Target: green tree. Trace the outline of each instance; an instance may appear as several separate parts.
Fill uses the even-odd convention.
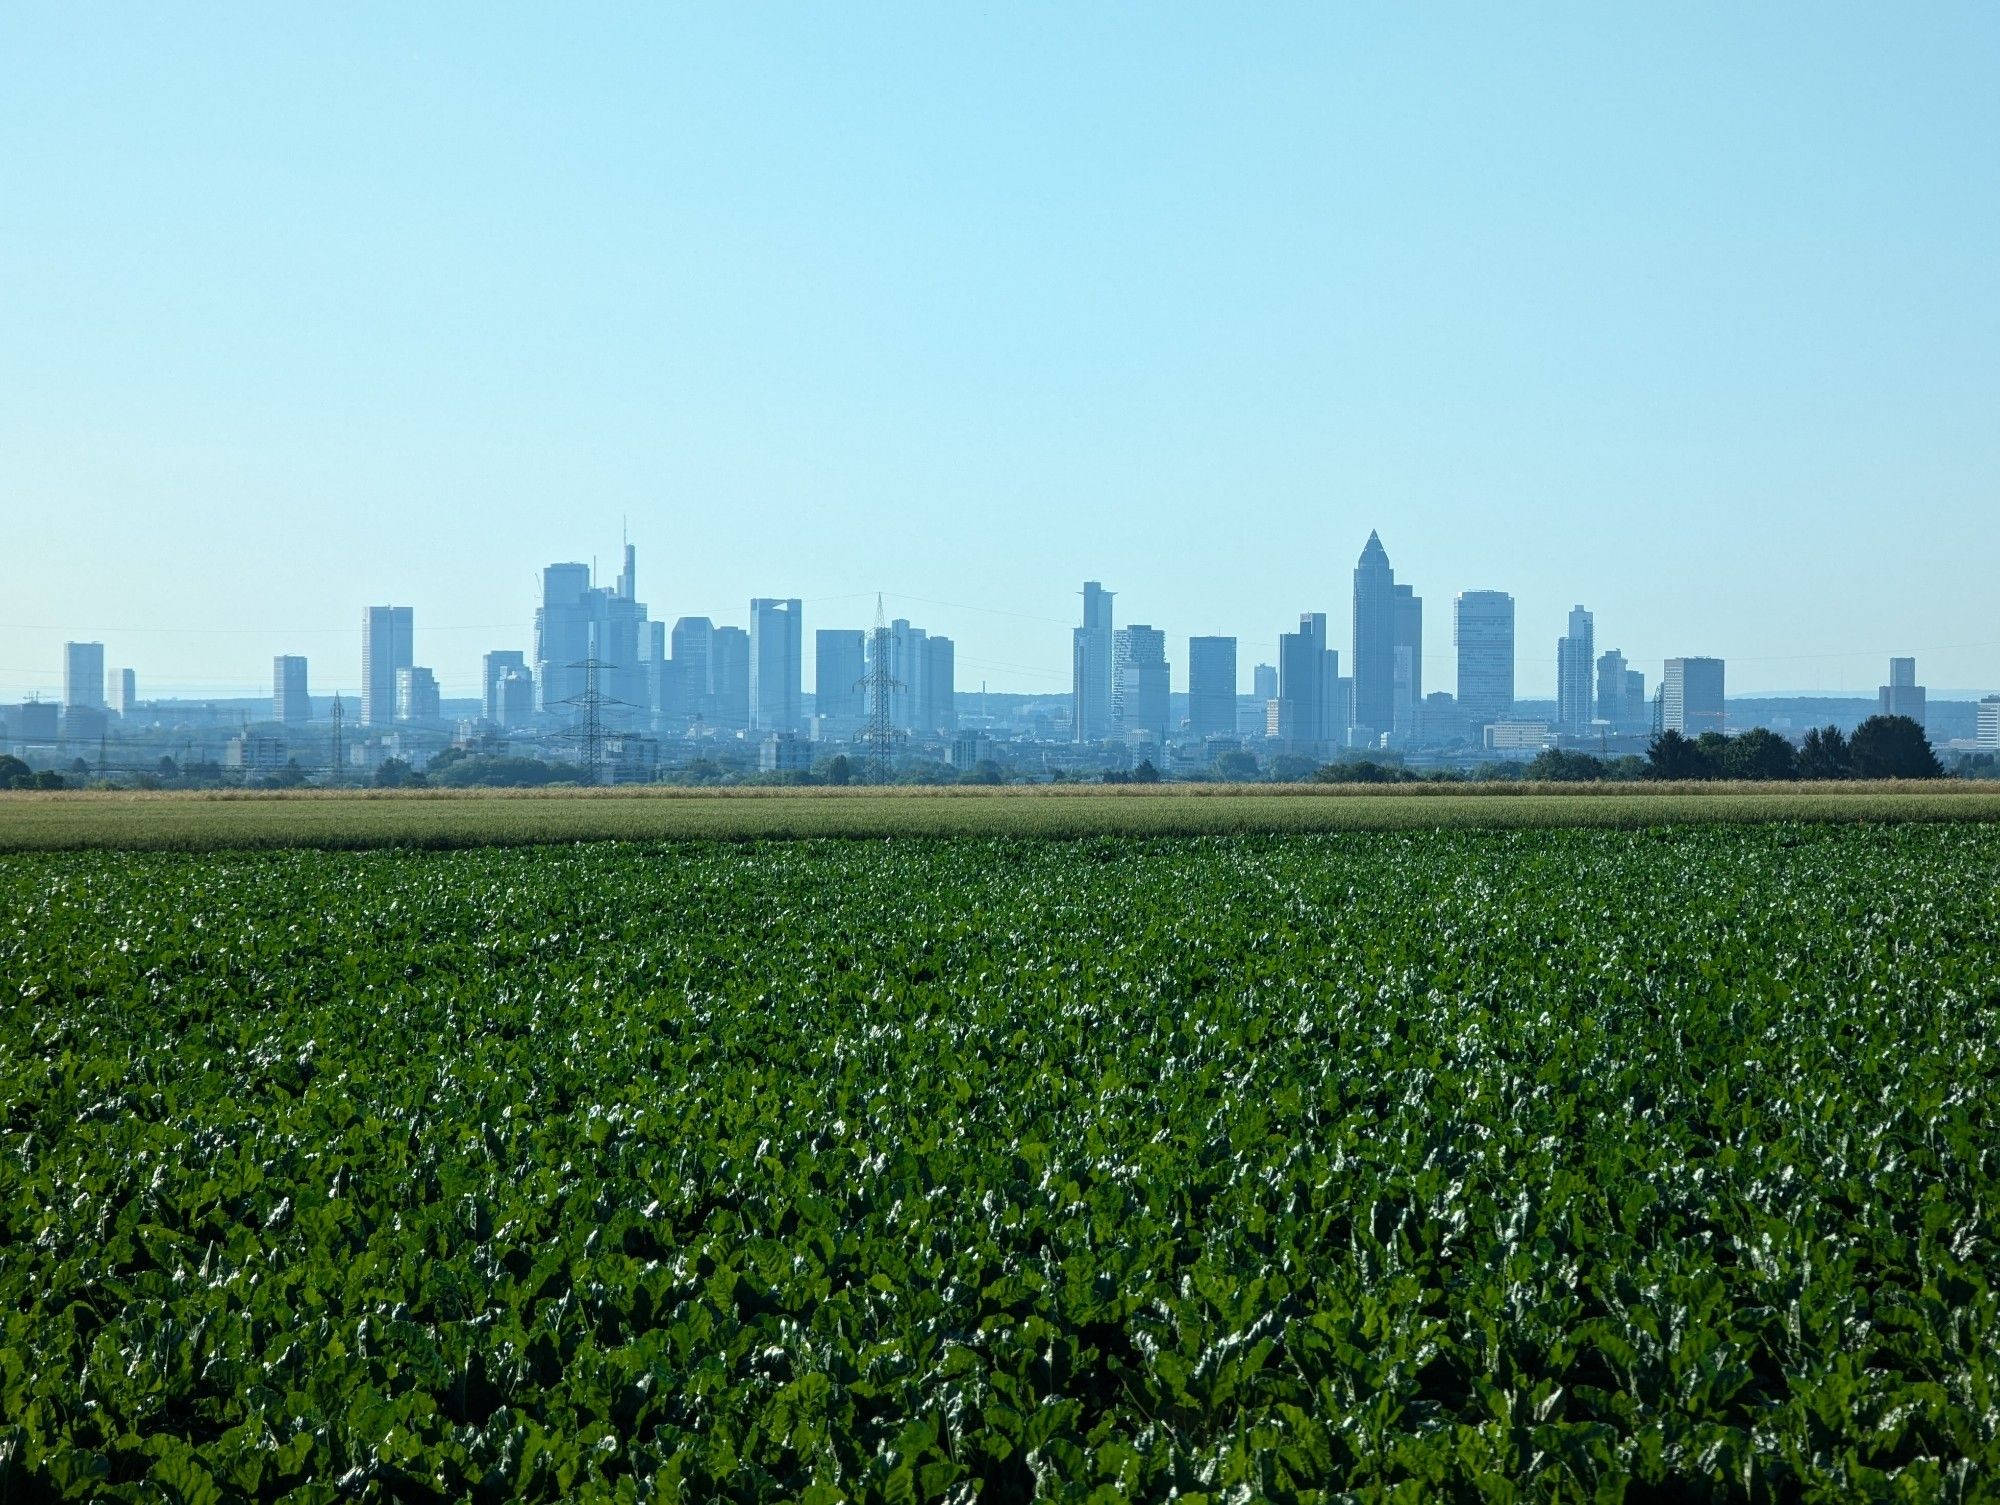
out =
[[[1583,752],[1549,748],[1541,750],[1526,766],[1523,776],[1532,781],[1567,782],[1594,782],[1603,780],[1607,775],[1606,763],[1594,756]]]
[[[1910,717],[1877,715],[1862,721],[1848,742],[1849,761],[1855,777],[1865,779],[1930,779],[1943,777],[1943,769],[1921,726]]]
[[[1822,728],[1811,728],[1803,739],[1796,763],[1797,777],[1804,779],[1838,779],[1851,777],[1848,741],[1837,725],[1830,724]]]
[[[1729,741],[1722,752],[1721,767],[1726,776],[1734,779],[1768,781],[1789,780],[1797,776],[1797,756],[1790,742],[1765,728],[1756,727]]]
[[[384,761],[375,771],[373,782],[377,788],[399,788],[420,786],[422,782],[421,775],[417,774],[406,760],[399,757],[393,757]]]
[[[10,755],[0,755],[0,789],[27,787],[28,782],[32,776],[30,766],[20,758]]]
[[[1712,778],[1715,771],[1707,753],[1699,743],[1670,728],[1654,738],[1648,747],[1646,777],[1656,780],[1694,780]]]
[[[855,777],[855,766],[853,761],[847,754],[841,753],[829,758],[818,771],[828,785],[843,786],[853,782]]]
[[[1272,758],[1270,768],[1271,777],[1274,781],[1283,783],[1304,782],[1312,780],[1320,766],[1316,759],[1294,753],[1280,753]]]
[[[1256,778],[1260,770],[1256,755],[1246,750],[1238,749],[1222,752],[1216,756],[1212,764],[1212,770],[1218,777],[1232,781],[1242,781]]]

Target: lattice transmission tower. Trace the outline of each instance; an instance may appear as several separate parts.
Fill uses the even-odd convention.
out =
[[[892,717],[892,695],[906,687],[892,675],[890,663],[892,638],[886,625],[882,597],[878,595],[875,623],[870,640],[870,660],[867,674],[855,685],[867,695],[867,721],[860,737],[868,751],[872,782],[886,783],[891,775],[894,747],[899,734]]]
[[[629,703],[601,692],[601,671],[618,667],[593,656],[570,664],[566,667],[584,670],[585,679],[583,692],[558,702],[577,710],[577,722],[567,734],[580,744],[585,771],[585,783],[594,786],[601,782],[605,736],[604,713],[606,709],[628,707]]]
[[[329,771],[329,783],[339,784],[342,780],[344,772],[343,743],[344,706],[340,695],[336,692],[331,709],[331,765]]]

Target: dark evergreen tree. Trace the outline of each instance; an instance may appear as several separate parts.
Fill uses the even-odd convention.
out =
[[[1797,776],[1804,779],[1838,779],[1851,777],[1847,739],[1837,726],[1830,724],[1822,728],[1811,729],[1805,734],[1796,762]]]
[[[1765,728],[1756,727],[1729,741],[1722,753],[1722,767],[1727,778],[1766,781],[1789,780],[1797,776],[1797,755],[1790,742]]]
[[[1716,770],[1707,753],[1699,743],[1670,728],[1656,736],[1648,746],[1646,777],[1656,780],[1690,780],[1713,778]]]
[[[1895,715],[1875,715],[1862,722],[1848,742],[1848,758],[1855,777],[1865,779],[1930,779],[1943,777],[1943,768],[1921,726],[1910,717]]]

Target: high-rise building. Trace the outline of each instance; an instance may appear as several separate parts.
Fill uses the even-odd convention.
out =
[[[708,718],[718,728],[731,732],[748,728],[750,705],[750,636],[742,627],[715,627],[710,634],[710,711]]]
[[[1514,602],[1512,596],[1502,591],[1481,590],[1461,593],[1454,602],[1454,640],[1457,657],[1457,709],[1476,735],[1479,728],[1510,717],[1514,704]]]
[[[1416,735],[1419,730],[1424,699],[1422,672],[1423,648],[1423,601],[1408,584],[1395,585],[1394,618],[1394,698],[1391,730],[1401,736]]]
[[[1170,670],[1165,654],[1165,633],[1144,624],[1136,624],[1114,631],[1112,713],[1115,734],[1129,741],[1147,741],[1164,745],[1170,733]]]
[[[866,714],[865,674],[865,632],[857,629],[819,629],[815,635],[815,735],[822,740],[850,740],[863,724]]]
[[[1596,659],[1596,716],[1614,730],[1624,729],[1635,723],[1641,715],[1642,707],[1628,704],[1626,697],[1628,665],[1621,651],[1612,648]]]
[[[441,712],[440,690],[433,671],[429,667],[413,666],[398,669],[396,677],[396,706],[397,720],[407,722],[427,722],[439,719]]]
[[[703,617],[684,617],[677,620],[671,632],[671,659],[677,667],[676,684],[681,703],[676,714],[691,718],[712,719],[714,715],[713,686],[711,674],[711,646],[715,629],[710,619]]]
[[[533,674],[526,667],[505,670],[496,684],[496,702],[492,720],[499,729],[508,730],[530,726],[534,721],[536,710]]]
[[[311,707],[308,686],[308,660],[302,655],[277,655],[273,661],[273,720],[285,725],[303,725],[311,721]]]
[[[1277,666],[1269,664],[1258,664],[1253,667],[1253,699],[1260,702],[1266,702],[1278,698],[1279,690],[1279,678]]]
[[[636,599],[636,549],[628,543],[623,550],[623,566],[614,587],[594,587],[591,567],[579,562],[554,563],[543,571],[543,602],[536,612],[534,673],[541,709],[566,713],[587,686],[586,660],[598,660],[597,689],[610,703],[602,710],[602,722],[616,730],[643,723],[650,710],[650,635],[646,606]]]
[[[397,719],[397,673],[413,665],[413,611],[410,607],[380,606],[367,608],[364,619],[363,678],[360,723],[373,727],[388,726]]]
[[[1237,643],[1235,637],[1201,636],[1188,639],[1188,735],[1193,739],[1236,733],[1237,676]]]
[[[795,732],[802,727],[802,604],[799,599],[755,598],[750,602],[750,728],[767,732]]]
[[[1645,677],[1642,671],[1628,668],[1625,675],[1625,692],[1624,703],[1627,715],[1626,726],[1628,730],[1645,730],[1650,724],[1650,705],[1646,689]]]
[[[919,708],[926,733],[948,734],[956,729],[957,723],[955,699],[955,643],[948,637],[933,635],[927,639],[924,650],[924,698]]]
[[[102,642],[67,642],[64,646],[63,671],[63,706],[65,710],[88,709],[103,709],[105,705],[105,675],[104,650]]]
[[[1927,722],[1926,689],[1916,682],[1916,665],[1914,657],[1891,657],[1889,683],[1878,689],[1879,714],[1907,717],[1922,726]]]
[[[1711,657],[1685,657],[1666,659],[1661,696],[1661,730],[1672,730],[1692,738],[1709,731],[1724,732],[1726,728],[1724,692],[1724,660]]]
[[[1396,622],[1396,588],[1391,564],[1377,534],[1372,530],[1353,573],[1353,724],[1375,734],[1392,730],[1395,719]]]
[[[110,712],[122,717],[135,713],[137,703],[135,670],[128,668],[115,668],[110,671],[107,686]]]
[[[1325,613],[1301,613],[1299,632],[1280,635],[1277,698],[1285,705],[1278,722],[1288,729],[1285,737],[1299,750],[1318,757],[1346,744],[1350,722],[1349,694],[1339,673],[1339,654],[1328,645]]]
[[[1976,738],[1977,746],[1983,750],[2000,750],[2000,695],[1991,695],[1983,698],[1977,706]]]
[[[500,693],[502,680],[511,672],[529,673],[525,653],[515,650],[493,650],[482,655],[482,718],[494,726],[502,726]]]
[[[1592,613],[1578,604],[1569,613],[1567,634],[1557,641],[1557,725],[1561,731],[1574,734],[1586,732],[1595,718],[1593,685],[1594,651],[1594,621]]]
[[[1102,740],[1112,732],[1113,628],[1113,593],[1104,590],[1098,581],[1086,581],[1083,587],[1083,619],[1073,634],[1073,693],[1072,720],[1074,741],[1084,743]]]

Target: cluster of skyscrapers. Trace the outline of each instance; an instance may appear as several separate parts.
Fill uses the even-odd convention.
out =
[[[1592,611],[1575,605],[1556,644],[1554,713],[1517,714],[1515,599],[1500,589],[1465,590],[1451,600],[1452,690],[1426,687],[1424,600],[1396,575],[1381,538],[1371,531],[1352,571],[1350,631],[1345,667],[1324,611],[1307,611],[1276,642],[1275,662],[1250,666],[1251,696],[1243,695],[1237,638],[1188,637],[1185,699],[1172,692],[1167,633],[1147,622],[1116,626],[1113,591],[1087,580],[1072,641],[1068,718],[1037,717],[1030,738],[1131,755],[1173,748],[1180,767],[1196,749],[1252,744],[1325,758],[1343,750],[1433,747],[1513,753],[1574,739],[1726,730],[1724,662],[1712,657],[1667,658],[1656,690],[1616,647],[1599,653]],[[627,543],[616,580],[600,586],[590,565],[570,561],[545,568],[529,648],[494,649],[482,657],[479,715],[486,737],[564,738],[574,726],[619,738],[745,737],[769,749],[777,767],[803,766],[808,754],[786,744],[934,743],[958,733],[955,643],[901,618],[864,628],[821,628],[814,634],[814,692],[804,692],[804,614],[799,598],[753,598],[746,626],[720,625],[703,616],[655,621],[637,594],[636,550]],[[414,610],[385,604],[364,610],[359,703],[344,714],[357,740],[394,742],[400,728],[440,728],[444,709],[437,673],[418,662]],[[65,644],[62,706],[29,701],[10,714],[12,735],[30,741],[86,741],[137,704],[133,670],[106,670],[102,643]],[[304,656],[284,654],[273,661],[271,721],[301,729],[316,718]],[[1879,695],[1882,711],[1925,720],[1925,695],[1911,658],[1895,658]],[[982,736],[997,727],[983,715],[974,722]]]

